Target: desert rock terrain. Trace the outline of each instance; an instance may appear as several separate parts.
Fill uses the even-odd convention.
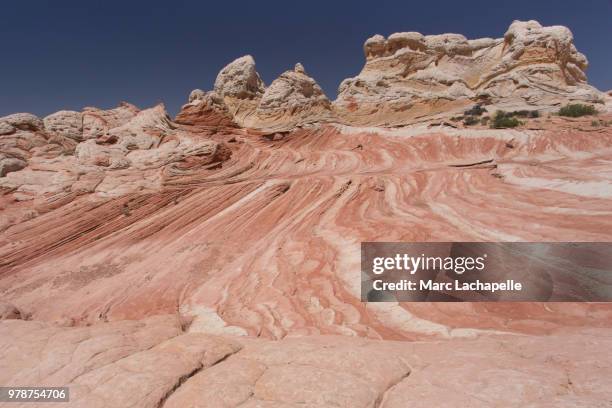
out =
[[[576,49],[570,29],[514,21],[503,38],[470,40],[458,34],[427,36],[412,32],[373,37],[364,42],[365,65],[359,75],[341,82],[337,99],[331,101],[299,62],[266,87],[251,56],[240,57],[221,70],[211,91],[194,90],[176,117],[171,119],[162,104],[144,110],[125,102],[112,109],[63,110],[42,118],[20,112],[0,119],[0,385],[70,386],[71,406],[96,407],[507,407],[607,407],[612,399],[612,305],[599,303],[364,303],[360,301],[360,241],[450,242],[455,241],[611,241],[612,233],[612,97],[587,84],[587,58]],[[514,129],[494,129],[482,122],[469,125],[455,118],[476,105],[490,118],[496,110],[537,112]],[[588,103],[597,109],[599,115],[568,119],[555,113],[567,103]]]

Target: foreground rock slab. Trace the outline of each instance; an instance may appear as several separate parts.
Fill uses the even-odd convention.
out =
[[[70,387],[71,402],[57,406],[82,407],[300,407],[393,408],[416,407],[490,407],[531,406],[535,407],[606,406],[612,395],[612,358],[608,352],[612,347],[612,329],[569,331],[549,336],[487,336],[469,340],[401,342],[373,340],[341,336],[318,336],[288,337],[278,341],[182,332],[174,316],[157,316],[141,321],[124,321],[99,324],[83,328],[61,327],[40,322],[13,320],[0,323],[0,380],[3,385],[41,385]]]

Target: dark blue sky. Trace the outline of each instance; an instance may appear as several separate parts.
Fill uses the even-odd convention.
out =
[[[462,33],[469,38],[501,37],[513,19],[535,19],[546,25],[566,25],[573,31],[578,49],[587,55],[591,64],[588,74],[591,83],[603,90],[612,89],[612,0],[576,1],[515,0],[511,1],[440,1],[340,0],[270,1],[118,1],[20,1],[4,2],[0,16],[0,116],[13,112],[28,111],[42,116],[61,109],[80,110],[83,106],[113,107],[123,99],[144,108],[163,100],[171,114],[175,113],[193,88],[211,89],[218,70],[235,58],[248,53],[255,57],[258,70],[267,84],[299,60],[333,100],[340,80],[359,73],[364,61],[362,46],[365,39],[376,33],[386,35],[400,31],[418,31],[428,35],[449,32]]]

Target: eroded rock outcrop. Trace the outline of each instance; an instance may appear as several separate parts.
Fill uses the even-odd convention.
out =
[[[3,177],[10,172],[21,170],[27,166],[27,162],[23,160],[16,158],[12,157],[8,157],[4,154],[0,153],[0,177]]]
[[[46,117],[44,122],[33,115],[27,114],[10,115],[0,120],[6,130],[0,138],[0,191],[10,194],[11,199],[21,204],[11,206],[0,213],[0,232],[14,224],[31,219],[54,208],[67,204],[80,195],[95,193],[98,198],[125,194],[136,191],[160,191],[168,179],[181,172],[201,170],[229,159],[231,152],[222,143],[180,131],[175,123],[171,121],[162,105],[141,111],[132,105],[124,103],[116,108],[108,110],[85,108],[83,112],[61,111]]]
[[[331,103],[315,80],[307,75],[302,64],[298,63],[293,70],[287,71],[282,74],[275,80],[270,85],[265,91],[260,101],[255,114],[257,121],[256,125],[261,128],[286,130],[309,123],[331,121],[333,117],[331,110]]]
[[[87,107],[83,109],[83,139],[93,139],[104,136],[108,133],[109,130],[123,125],[137,115],[139,111],[137,107],[126,102],[122,102],[116,108],[105,110],[93,107]]]
[[[515,20],[502,39],[486,39],[470,40],[459,34],[425,35],[413,32],[391,34],[387,40],[379,34],[367,40],[364,46],[366,64],[358,76],[344,80],[339,88],[339,95],[334,104],[337,114],[347,122],[362,125],[400,125],[452,114],[475,102],[483,103],[507,110],[532,109],[550,110],[570,101],[601,103],[603,94],[587,84],[585,72],[588,64],[585,56],[576,50],[570,30],[562,26],[543,27],[535,21],[521,22]]]
[[[28,113],[16,113],[0,118],[0,123],[4,123],[5,129],[7,125],[8,125],[16,129],[27,131],[35,131],[40,130],[44,128],[44,124],[42,120],[36,116],[32,114]]]
[[[266,88],[257,71],[253,57],[248,55],[237,59],[229,64],[218,74],[213,91],[207,92],[197,89],[191,92],[187,104],[183,106],[176,118],[177,123],[228,127],[236,124],[242,127],[257,129],[269,132],[284,131],[308,124],[334,121],[330,102],[314,79],[307,75],[301,63],[296,64],[294,69],[283,73]]]
[[[31,157],[37,155],[45,155],[49,157],[54,157],[66,151],[71,151],[76,143],[64,140],[64,137],[52,138],[45,132],[43,121],[36,116],[28,113],[17,113],[0,118],[0,178],[4,177],[9,173],[18,171],[26,167]]]
[[[243,127],[249,121],[259,102],[259,101],[265,90],[265,86],[256,70],[255,62],[252,56],[246,55],[235,60],[222,69],[219,73],[215,81],[214,90],[217,95],[222,98],[234,121]]]
[[[9,115],[0,119],[0,177],[26,168],[30,162],[38,164],[64,156],[68,160],[74,153],[79,143],[91,139],[114,138],[112,130],[124,125],[140,112],[135,106],[123,103],[115,109],[103,110],[96,108],[85,108],[83,112],[69,111],[59,111],[41,119],[29,113],[21,113]],[[30,178],[17,180],[28,173],[21,173],[12,181],[4,181],[3,188],[16,188],[19,184],[32,182],[37,185],[39,183]],[[39,171],[50,170],[53,166],[44,165]],[[53,191],[53,187],[49,186],[50,190],[44,187],[44,191]]]
[[[246,55],[235,60],[222,69],[217,76],[214,86],[214,90],[223,97],[242,99],[253,99],[259,97],[263,94],[265,86],[256,70],[255,62],[252,56]]]
[[[235,127],[236,125],[222,97],[218,95],[216,91],[205,92],[199,89],[195,89],[190,94],[188,103],[182,106],[181,110],[176,117],[175,121],[180,124],[193,125],[223,127]]]
[[[0,122],[0,136],[5,135],[11,134],[15,132],[15,127],[10,124],[11,123],[5,122]]]
[[[71,111],[60,111],[43,118],[44,126],[47,132],[60,135],[77,141],[81,141],[83,137],[83,116],[81,112]]]

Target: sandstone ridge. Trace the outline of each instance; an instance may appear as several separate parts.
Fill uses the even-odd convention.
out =
[[[534,20],[513,22],[503,37],[498,39],[486,38],[470,40],[459,34],[426,35],[416,32],[395,33],[386,38],[378,34],[370,38],[364,44],[366,63],[359,75],[343,80],[339,87],[337,99],[331,104],[315,80],[307,76],[301,64],[297,64],[295,69],[284,73],[266,88],[257,71],[254,59],[249,55],[237,59],[222,69],[215,82],[214,91],[222,100],[233,120],[241,126],[271,131],[288,129],[319,122],[334,122],[363,126],[396,126],[450,117],[476,103],[487,106],[489,110],[538,110],[549,113],[565,103],[578,102],[597,104],[606,111],[606,94],[588,85],[586,74],[588,62],[585,56],[576,49],[571,31],[563,26],[544,27]]]
[[[589,61],[575,48],[571,31],[563,26],[544,27],[535,21],[514,21],[502,38],[469,40],[459,34],[425,35],[413,32],[391,34],[387,39],[377,34],[364,43],[366,62],[360,74],[342,82],[334,106],[339,117],[350,123],[365,125],[392,125],[405,124],[437,116],[447,116],[475,103],[490,105],[492,109],[516,110],[525,109],[553,110],[564,104],[572,101],[602,104],[605,95],[587,84],[586,70]]]

